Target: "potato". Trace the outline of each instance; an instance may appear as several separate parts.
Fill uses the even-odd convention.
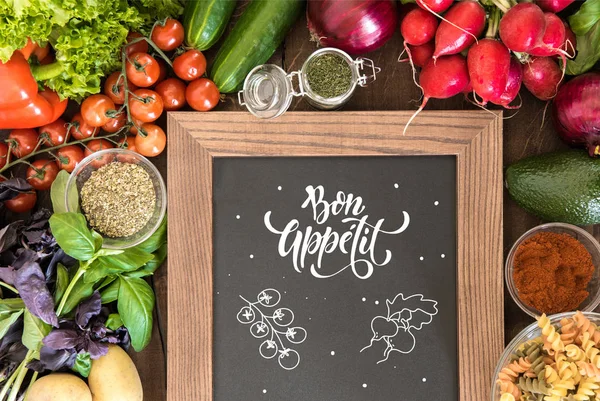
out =
[[[143,391],[140,378],[136,368],[132,360],[124,350],[118,346],[110,344],[108,354],[92,362],[91,370],[88,379],[88,384],[92,394],[92,401],[143,401]]]
[[[37,380],[29,390],[26,395],[25,401],[92,401],[92,396],[90,390],[84,381],[78,377],[74,375],[66,373],[52,373]]]

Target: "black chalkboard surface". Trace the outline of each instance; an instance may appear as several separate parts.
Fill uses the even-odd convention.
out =
[[[458,400],[456,281],[456,158],[452,156],[405,156],[401,157],[273,158],[215,158],[213,166],[214,282],[214,401],[358,401],[437,400]]]

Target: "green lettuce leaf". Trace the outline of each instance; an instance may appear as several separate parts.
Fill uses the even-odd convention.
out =
[[[145,14],[146,20],[151,23],[157,20],[162,20],[166,18],[176,18],[182,15],[184,8],[183,1],[179,0],[133,0],[130,2],[139,9],[141,13]]]
[[[600,22],[598,22],[583,36],[577,36],[577,55],[575,59],[571,60],[567,60],[566,74],[571,75],[580,75],[591,69],[600,59]]]
[[[587,0],[582,5],[580,9],[574,14],[568,18],[570,27],[577,36],[584,36],[600,19],[600,0]]]

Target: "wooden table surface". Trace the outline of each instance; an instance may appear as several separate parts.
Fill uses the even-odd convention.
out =
[[[376,81],[364,88],[359,88],[344,110],[417,110],[422,95],[413,82],[409,65],[396,61],[402,50],[401,34],[397,33],[383,48],[364,56],[373,60],[375,65],[382,69]],[[549,109],[544,118],[544,111],[546,104],[536,99],[523,89],[521,93],[523,106],[517,111],[506,111],[504,125],[504,161],[505,167],[523,157],[565,148],[552,127]],[[166,399],[166,360],[168,263],[166,262],[151,279],[156,292],[157,300],[153,338],[147,349],[138,354],[132,353],[144,385],[145,401],[162,401]],[[300,69],[304,60],[318,47],[310,38],[306,25],[306,20],[303,16],[295,25],[284,43],[271,59],[270,63],[276,64],[289,72]],[[504,251],[506,255],[512,245],[521,234],[542,222],[539,218],[529,215],[517,206],[505,190],[504,197]],[[505,289],[505,342],[509,341],[523,328],[533,322],[532,318],[519,309]],[[474,109],[474,106],[460,97],[443,100],[431,99],[427,106],[427,110],[451,110]],[[237,105],[237,96],[229,95],[217,110],[235,111],[246,109]],[[153,160],[166,180],[167,158],[165,152]],[[312,110],[307,103],[297,98],[291,105],[290,110],[299,111]],[[49,194],[40,194],[38,206],[50,206]],[[231,23],[236,20],[247,2],[241,1]],[[600,225],[587,228],[600,240]],[[209,62],[214,58],[215,50],[211,49],[206,55]],[[0,138],[5,138],[6,132],[0,133]],[[15,216],[4,216],[7,221]],[[160,121],[165,124],[164,115]],[[192,298],[198,294],[189,294]]]

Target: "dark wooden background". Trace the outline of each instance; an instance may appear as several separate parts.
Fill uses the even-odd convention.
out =
[[[421,101],[421,92],[413,83],[409,64],[396,61],[402,50],[402,39],[398,31],[383,48],[364,56],[370,58],[381,70],[376,81],[364,88],[359,88],[344,110],[416,110]],[[521,92],[523,106],[517,111],[506,111],[504,125],[504,165],[507,166],[523,157],[566,148],[553,129],[550,117],[550,108],[545,112],[546,104],[534,98],[523,88]],[[157,298],[153,339],[147,349],[138,354],[132,353],[144,385],[145,401],[162,401],[166,399],[166,368],[167,302],[168,263],[165,263],[151,279]],[[318,46],[310,38],[304,15],[295,25],[280,48],[273,56],[269,62],[280,66],[288,72],[300,69],[304,61]],[[542,221],[526,213],[513,202],[505,190],[504,199],[504,249],[505,255],[519,236]],[[533,322],[532,318],[519,309],[505,289],[505,342],[509,341],[523,328]],[[441,100],[431,99],[426,107],[430,110],[459,110],[477,108],[458,96],[451,99]],[[246,110],[237,104],[237,96],[229,95],[216,109],[226,111]],[[167,158],[165,152],[153,160],[166,180]],[[295,98],[289,110],[300,111],[311,110],[310,106],[300,98]],[[49,193],[40,193],[38,197],[38,207],[50,207]],[[248,1],[241,1],[230,25],[234,23],[245,7]],[[587,228],[600,240],[600,225]],[[209,62],[213,59],[218,45],[205,53]],[[6,214],[0,220],[6,221],[25,217]],[[8,132],[0,132],[0,139],[4,139]],[[165,116],[158,120],[165,126]],[[490,386],[487,382],[481,386]]]

